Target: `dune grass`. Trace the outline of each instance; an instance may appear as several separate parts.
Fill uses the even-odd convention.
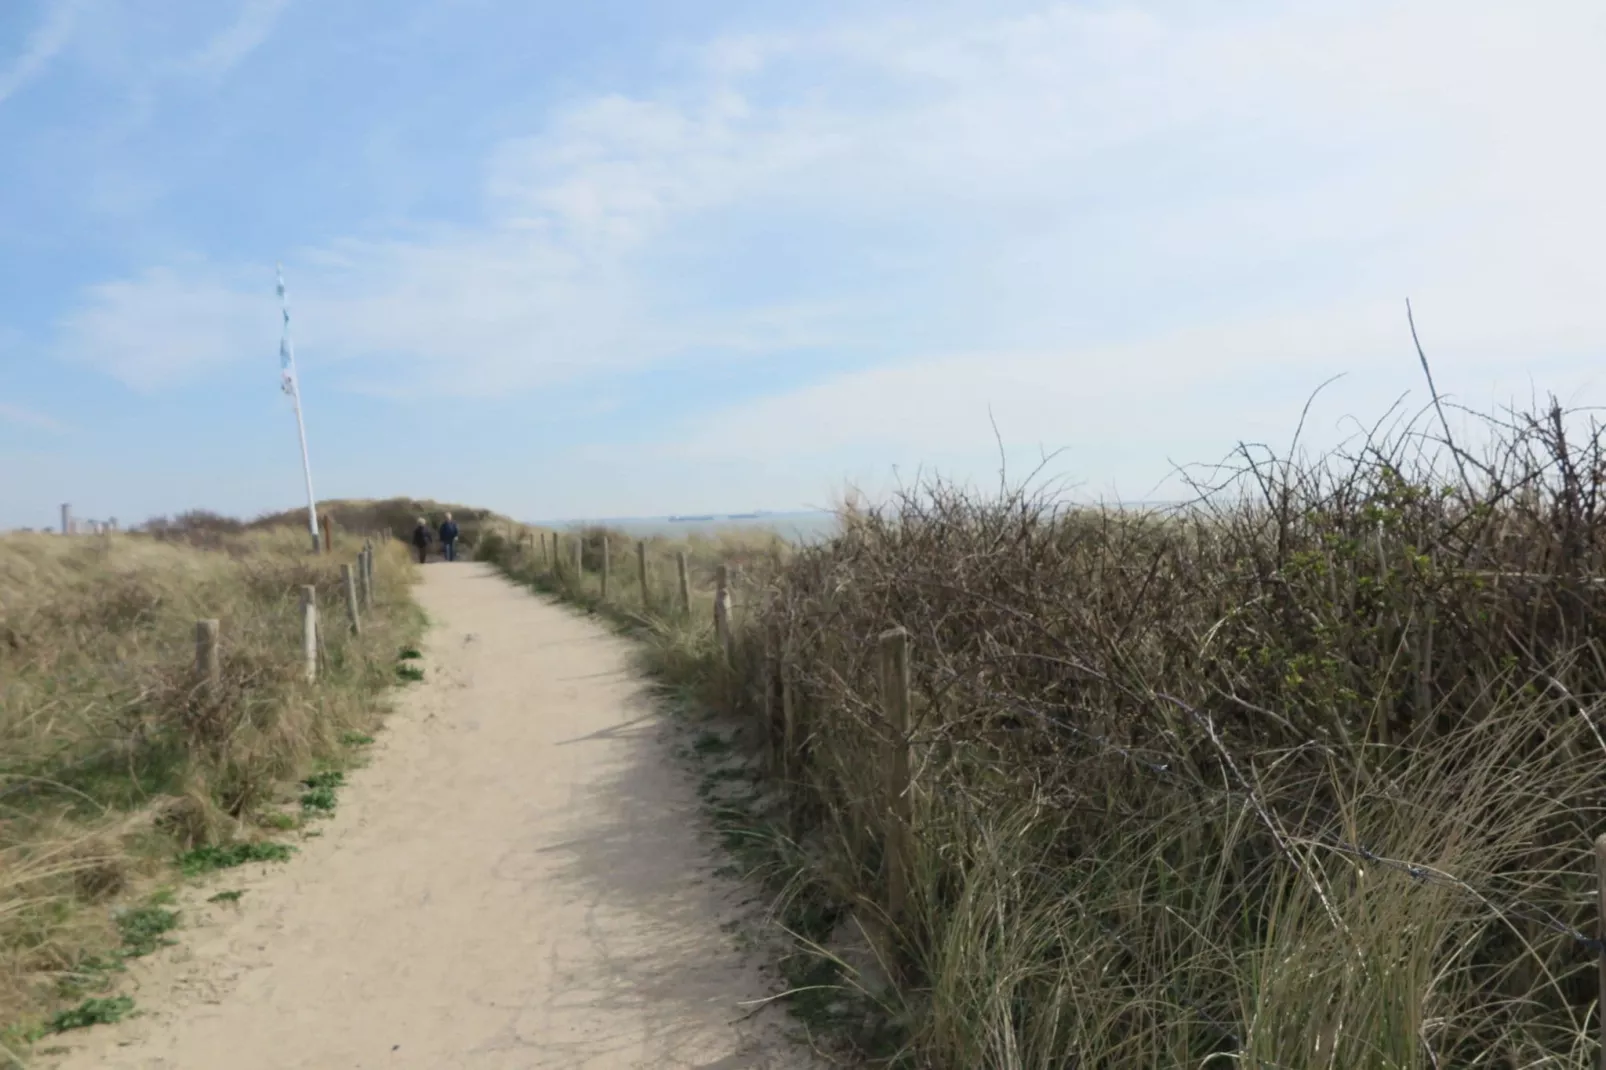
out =
[[[1244,449],[1231,464],[1200,473],[1198,501],[1177,511],[1076,507],[1030,487],[986,495],[931,481],[880,509],[845,513],[840,537],[812,548],[691,545],[698,591],[689,617],[668,602],[674,545],[656,544],[652,603],[639,599],[630,540],[610,536],[610,600],[601,604],[594,562],[603,532],[587,532],[587,572],[579,578],[511,545],[486,548],[512,575],[632,625],[664,686],[735,719],[737,747],[764,750],[777,738],[774,655],[784,655],[798,726],[794,752],[747,767],[784,801],[731,833],[745,860],[782,891],[776,915],[798,935],[795,1004],[835,989],[836,1036],[895,1066],[952,1068],[1251,1067],[1276,1070],[1595,1066],[1599,1015],[1592,837],[1606,830],[1606,648],[1606,456],[1598,429],[1554,407],[1486,421],[1475,452],[1408,421],[1322,458]],[[886,802],[875,637],[900,624],[913,639],[911,907],[900,917],[886,915]],[[740,563],[734,643],[728,658],[712,643],[708,578],[724,559]],[[830,938],[849,919],[868,932],[887,984],[851,964]],[[840,1011],[854,1002],[874,1006],[874,1021]]]
[[[408,593],[412,567],[401,544],[384,543],[376,553],[376,605],[359,640],[350,635],[338,570],[359,549],[355,541],[338,542],[332,556],[311,556],[303,532],[290,528],[204,535],[196,546],[170,527],[161,539],[139,534],[73,537],[17,535],[0,538],[0,1018],[7,1057],[20,1058],[27,1039],[58,1018],[64,1000],[89,989],[115,987],[107,964],[122,941],[114,910],[177,878],[240,862],[283,857],[289,848],[265,840],[270,831],[292,824],[302,775],[343,761],[348,739],[367,738],[394,678],[398,650],[414,642],[423,622]],[[301,586],[317,586],[322,627],[320,681],[312,686],[302,678]],[[196,620],[220,619],[222,686],[209,694],[194,677]]]

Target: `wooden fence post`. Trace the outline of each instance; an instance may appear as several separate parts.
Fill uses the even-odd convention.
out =
[[[882,703],[887,735],[885,770],[888,807],[884,842],[887,864],[887,908],[894,927],[905,917],[908,893],[908,849],[912,811],[908,731],[910,678],[908,657],[909,637],[906,629],[899,627],[883,633],[879,638]]]
[[[601,538],[601,559],[600,564],[601,586],[601,597],[602,601],[607,601],[610,576],[610,541],[605,531]]]
[[[790,669],[791,660],[783,640],[778,667],[782,722],[781,746],[782,754],[780,773],[784,784],[789,783],[792,771],[797,766],[796,755],[795,701]]]
[[[320,528],[322,537],[323,551],[326,555],[332,553],[333,527],[330,516],[326,513],[322,516]]]
[[[317,612],[316,589],[313,585],[302,586],[301,604],[303,635],[303,651],[306,681],[310,683],[316,680],[318,667]]]
[[[342,579],[346,597],[348,612],[354,634],[361,636],[362,631],[361,619],[356,584],[356,571],[351,564],[341,564]]]
[[[369,581],[368,552],[365,548],[359,550],[356,559],[356,576],[359,599],[359,607],[365,613],[372,609],[372,594]]]
[[[574,567],[574,583],[578,586],[583,576],[583,537],[577,534],[574,539],[573,563]]]
[[[215,696],[221,685],[221,670],[219,644],[220,622],[214,618],[196,621],[196,669],[198,678],[209,697]]]
[[[637,545],[638,574],[641,590],[642,605],[644,612],[651,609],[651,600],[648,579],[646,548],[645,540],[638,540]]]
[[[685,551],[678,551],[677,558],[678,581],[681,611],[689,617],[691,611],[690,588],[687,557]]]
[[[763,663],[762,685],[763,689],[762,712],[762,738],[771,775],[780,775],[784,767],[784,757],[781,750],[782,734],[778,731],[775,723],[780,704],[778,700],[779,674],[779,660],[774,630],[768,630],[766,636]]]
[[[721,563],[717,570],[717,583],[714,610],[714,620],[716,637],[723,655],[729,661],[731,642],[730,626],[731,622],[731,597],[729,589],[729,567]]]
[[[550,559],[548,555],[548,541],[545,533],[539,533],[539,538],[541,550],[541,563],[544,570],[549,566]]]
[[[1598,913],[1597,940],[1606,940],[1606,833],[1594,840],[1594,851],[1596,863],[1598,888],[1597,909]],[[1601,1017],[1606,1004],[1606,950],[1597,951],[1598,964],[1598,982],[1597,1027],[1600,1044],[1599,1063],[1601,1070],[1606,1070],[1606,1020]]]

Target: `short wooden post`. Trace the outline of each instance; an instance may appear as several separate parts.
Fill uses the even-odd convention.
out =
[[[650,610],[651,606],[650,590],[648,580],[646,549],[646,544],[644,540],[638,540],[636,547],[638,568],[638,575],[641,591],[642,606],[644,611]]]
[[[689,575],[687,557],[685,551],[678,551],[677,556],[677,569],[681,611],[689,617],[691,610]]]
[[[541,562],[543,569],[549,567],[550,561],[548,553],[548,541],[545,533],[539,533],[539,538],[541,550]]]
[[[908,893],[908,848],[912,811],[908,731],[910,682],[908,652],[909,636],[905,628],[897,627],[879,636],[880,670],[883,713],[886,721],[887,743],[885,769],[888,808],[884,842],[887,865],[887,908],[894,927],[904,918]]]
[[[731,597],[729,589],[729,567],[721,563],[717,570],[717,581],[714,611],[714,619],[716,638],[724,657],[729,660],[731,645],[730,625],[731,621]]]
[[[583,537],[577,534],[574,539],[573,565],[574,569],[574,580],[577,586],[583,578]]]
[[[763,657],[762,682],[763,694],[761,711],[762,721],[762,739],[771,774],[779,775],[783,767],[783,757],[781,753],[781,734],[777,731],[775,722],[779,704],[778,692],[779,660],[774,635],[770,632],[766,642]]]
[[[356,571],[352,564],[341,564],[342,579],[346,597],[348,612],[354,634],[361,636],[362,631],[361,618],[356,583]]]
[[[333,526],[329,515],[324,513],[321,520],[320,531],[322,538],[323,553],[327,554],[332,553]]]
[[[610,575],[610,541],[606,533],[601,536],[600,545],[601,560],[600,565],[601,589],[601,598],[604,602],[608,599]]]
[[[198,679],[209,696],[215,695],[221,685],[221,670],[219,646],[220,622],[215,619],[197,620],[196,631],[196,668]]]
[[[318,665],[317,615],[316,589],[313,585],[302,586],[301,601],[305,677],[308,683],[316,681]]]
[[[1594,842],[1598,889],[1597,907],[1598,913],[1597,939],[1606,941],[1606,834],[1601,834]],[[1598,962],[1598,1002],[1596,1011],[1598,1038],[1600,1043],[1599,1064],[1601,1070],[1606,1070],[1606,1016],[1606,962],[1606,950],[1601,950],[1597,952]]]
[[[782,729],[780,773],[783,783],[789,781],[796,764],[796,734],[794,705],[795,701],[790,669],[790,660],[784,642],[779,657],[778,669],[781,701]]]
[[[369,575],[366,549],[359,549],[355,563],[356,571],[356,581],[359,599],[359,607],[365,613],[371,609],[372,603],[372,596],[369,584]]]

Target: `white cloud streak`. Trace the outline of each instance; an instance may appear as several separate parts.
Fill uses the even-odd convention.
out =
[[[47,415],[16,404],[0,401],[0,421],[27,429],[43,431],[55,434],[66,432],[67,428],[57,420]]]
[[[271,277],[265,290],[267,299],[254,297],[244,287],[224,281],[214,269],[186,264],[183,272],[156,267],[134,278],[92,286],[79,307],[60,323],[60,354],[69,360],[93,366],[140,390],[154,389],[220,365],[259,355],[270,369],[278,333],[278,317],[272,301]]]
[[[81,0],[54,0],[49,6],[44,20],[27,39],[21,54],[6,66],[0,68],[0,105],[45,72],[70,39],[79,19],[83,5]]]
[[[271,35],[289,0],[245,0],[233,22],[214,36],[183,65],[186,69],[203,77],[218,78],[234,69],[262,45]]]

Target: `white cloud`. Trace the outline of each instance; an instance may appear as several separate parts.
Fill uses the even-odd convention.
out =
[[[69,40],[78,21],[83,6],[81,0],[54,0],[48,5],[45,19],[28,38],[21,54],[8,65],[0,68],[0,103],[4,102],[27,84],[44,73]]]
[[[967,12],[845,22],[822,31],[713,40],[679,82],[637,97],[609,94],[568,104],[532,135],[503,142],[485,163],[482,227],[429,230],[388,241],[332,240],[292,262],[300,345],[319,360],[353,359],[352,380],[392,390],[489,394],[551,382],[602,378],[716,348],[760,352],[827,343],[887,364],[727,413],[732,439],[780,454],[805,435],[844,448],[866,441],[945,447],[956,425],[986,434],[986,400],[1030,437],[1051,436],[1069,407],[1086,426],[1132,422],[1131,398],[1225,378],[1252,387],[1258,373],[1290,370],[1309,381],[1402,359],[1401,299],[1414,296],[1437,360],[1518,370],[1529,355],[1592,358],[1606,341],[1597,249],[1606,244],[1606,144],[1585,135],[1606,92],[1606,10],[1589,0],[1544,0],[1531,4],[1363,1],[1340,8],[1246,7],[1228,15],[1123,6],[1048,4],[1025,18]],[[96,288],[65,326],[64,351],[132,382],[155,384],[273,348],[269,291],[238,289],[204,268],[158,270]],[[1200,422],[1181,405],[1165,418]]]
[[[155,267],[132,279],[97,285],[89,289],[82,304],[60,324],[60,355],[69,360],[94,366],[137,388],[156,388],[190,376],[200,370],[256,356],[273,361],[279,324],[269,288],[266,299],[254,298],[237,285],[230,286],[209,266],[185,265],[184,272]]]
[[[207,41],[183,66],[193,73],[212,78],[220,77],[235,68],[268,39],[290,0],[244,0],[234,21]]]

